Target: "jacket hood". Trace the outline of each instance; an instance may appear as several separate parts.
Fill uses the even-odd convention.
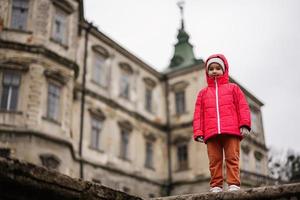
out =
[[[208,86],[214,86],[215,84],[215,78],[211,77],[209,77],[208,72],[208,68],[207,64],[210,59],[215,58],[219,58],[223,61],[225,66],[225,70],[222,76],[217,77],[217,83],[220,84],[225,84],[229,82],[229,67],[228,62],[226,58],[223,54],[215,54],[208,57],[208,58],[205,63],[206,77],[207,82]]]

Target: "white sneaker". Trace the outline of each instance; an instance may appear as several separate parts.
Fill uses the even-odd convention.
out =
[[[229,185],[228,190],[229,191],[236,191],[240,190],[240,187],[236,185]]]
[[[222,191],[224,190],[220,187],[216,187],[218,186],[210,188],[210,190],[209,191],[213,193],[223,192]]]

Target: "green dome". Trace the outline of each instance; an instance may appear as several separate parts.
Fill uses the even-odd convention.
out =
[[[170,68],[179,68],[189,66],[195,64],[196,64],[197,61],[194,54],[193,49],[193,44],[192,46],[189,42],[189,36],[184,29],[184,25],[182,20],[182,26],[178,33],[177,38],[178,40],[175,46],[174,54],[170,62],[169,67]]]

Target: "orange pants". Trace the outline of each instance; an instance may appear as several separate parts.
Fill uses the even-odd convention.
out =
[[[240,170],[239,166],[240,148],[240,138],[236,136],[230,135],[226,135],[222,134],[209,139],[207,142],[207,149],[209,161],[209,165],[211,176],[210,186],[213,187],[217,186],[222,188],[223,184],[223,175],[222,171],[223,165],[223,151],[224,149],[226,168],[226,177],[227,175],[226,182],[230,185],[235,185],[240,186]]]

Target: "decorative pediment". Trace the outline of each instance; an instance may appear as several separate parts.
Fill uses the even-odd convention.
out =
[[[57,170],[61,162],[61,161],[58,157],[53,154],[42,154],[38,157],[40,157],[43,167],[44,166],[49,169],[52,169]]]
[[[53,4],[61,9],[67,13],[70,14],[75,11],[74,10],[74,9],[72,5],[66,0],[51,0]]]
[[[62,72],[48,69],[47,68],[44,72],[44,75],[48,78],[56,81],[63,85],[64,85],[68,82],[68,78],[64,75],[63,76]]]
[[[254,154],[255,158],[259,161],[263,158],[263,154],[261,152],[257,151],[255,151]]]
[[[127,63],[123,62],[120,62],[119,65],[122,70],[127,73],[133,74],[133,70],[131,66]]]
[[[156,141],[157,138],[156,137],[153,133],[149,132],[151,133],[148,133],[144,135],[145,139],[152,142]]]
[[[179,91],[187,89],[185,88],[190,84],[186,81],[182,81],[175,83],[173,85],[172,84],[170,89],[173,91]]]
[[[246,154],[249,154],[250,150],[250,147],[247,145],[242,145],[241,147],[242,151]]]
[[[106,58],[110,57],[109,56],[109,54],[108,50],[103,47],[99,45],[94,45],[93,47],[92,45],[92,50]]]
[[[143,80],[147,86],[154,88],[156,86],[156,82],[152,79],[148,77],[144,77]]]
[[[2,69],[9,70],[13,70],[28,71],[29,69],[29,64],[30,63],[26,62],[11,60],[3,60],[5,61],[0,61],[0,68]]]
[[[177,144],[182,143],[186,143],[190,141],[191,137],[180,135],[177,136],[176,135],[172,141],[172,143],[176,145]]]
[[[133,126],[132,125],[129,121],[125,120],[123,121],[119,121],[118,124],[121,129],[124,129],[130,132],[133,130]]]
[[[101,120],[105,120],[105,118],[106,118],[104,114],[100,108],[89,108],[90,113],[97,118]]]

